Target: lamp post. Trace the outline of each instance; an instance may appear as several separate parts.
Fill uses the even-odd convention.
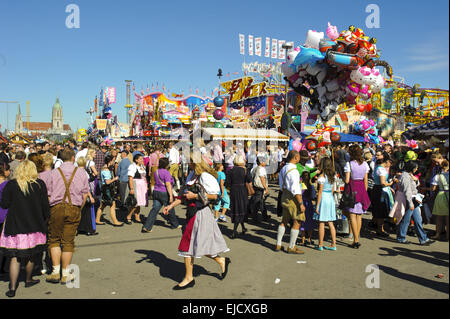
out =
[[[218,74],[217,75],[219,79],[218,86],[218,96],[220,96],[220,80],[222,76],[222,69],[219,68],[218,70]]]

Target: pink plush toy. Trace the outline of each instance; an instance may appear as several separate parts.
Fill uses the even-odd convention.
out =
[[[326,32],[327,36],[333,41],[339,37],[339,33],[337,27],[330,24],[330,22],[328,22],[328,26]]]
[[[370,127],[369,121],[365,120],[364,119],[361,123],[362,127],[364,131],[368,130]]]

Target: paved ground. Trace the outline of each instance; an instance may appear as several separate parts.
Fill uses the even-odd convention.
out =
[[[151,234],[140,234],[141,225],[135,224],[117,228],[108,225],[98,226],[99,235],[90,237],[80,235],[76,237],[77,251],[72,262],[80,267],[80,288],[74,288],[46,283],[44,276],[39,277],[42,283],[25,290],[23,281],[18,288],[16,298],[74,298],[103,298],[107,299],[122,298],[163,298],[167,299],[226,298],[238,299],[243,298],[308,299],[327,298],[366,299],[417,298],[449,298],[449,242],[437,242],[428,247],[420,246],[416,237],[407,237],[413,244],[403,245],[396,242],[393,234],[390,239],[373,238],[373,231],[367,231],[363,236],[359,250],[348,247],[350,241],[338,236],[338,251],[318,251],[304,247],[305,255],[291,255],[273,251],[279,219],[274,213],[270,222],[259,225],[248,225],[249,232],[240,238],[232,240],[228,238],[232,226],[230,222],[220,226],[231,251],[226,254],[232,261],[227,278],[222,282],[217,277],[220,271],[219,266],[208,258],[197,259],[194,268],[196,283],[194,288],[183,291],[172,291],[172,287],[180,281],[184,274],[183,259],[176,254],[181,234],[180,230],[170,230],[160,216]],[[371,264],[379,265],[379,288],[366,288],[366,277],[374,275],[373,271],[366,272],[366,267]],[[8,284],[8,276],[0,279],[0,299],[4,299]],[[268,200],[270,210],[274,210],[276,204],[275,191]],[[184,210],[178,207],[177,215],[184,218]],[[284,239],[287,246],[289,239],[288,229]],[[435,229],[433,225],[426,225],[427,230]],[[445,276],[441,279],[434,277],[440,273]],[[146,216],[150,207],[144,210]],[[102,260],[89,261],[98,258]]]

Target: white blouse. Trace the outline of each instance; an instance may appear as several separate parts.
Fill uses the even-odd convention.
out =
[[[210,174],[205,172],[203,172],[198,179],[198,181],[205,189],[208,194],[212,195],[216,195],[220,194],[220,187],[216,178]],[[187,184],[192,183],[195,181],[195,175],[194,171],[191,171],[187,178]]]
[[[129,166],[128,171],[128,176],[134,177],[136,173],[137,170],[142,176],[143,177],[145,176],[146,172],[145,168],[137,165],[136,163],[133,163]]]

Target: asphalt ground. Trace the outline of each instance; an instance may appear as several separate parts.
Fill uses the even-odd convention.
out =
[[[449,242],[438,241],[430,246],[420,246],[416,236],[407,236],[412,244],[406,245],[396,242],[394,232],[387,238],[377,238],[373,230],[367,226],[371,216],[365,216],[360,249],[350,248],[351,241],[338,234],[337,251],[317,251],[311,246],[302,248],[306,254],[296,255],[273,251],[280,219],[276,214],[276,186],[271,187],[270,197],[266,200],[271,219],[258,225],[247,224],[248,232],[233,240],[229,238],[232,231],[231,221],[219,224],[230,251],[222,255],[232,258],[228,275],[223,281],[219,280],[220,268],[215,262],[205,257],[195,260],[194,275],[196,282],[195,287],[181,291],[173,291],[172,287],[182,280],[184,273],[183,258],[176,254],[182,230],[173,230],[159,215],[151,233],[144,234],[140,232],[142,225],[136,223],[117,228],[107,225],[97,226],[98,236],[77,235],[76,240],[76,251],[72,263],[80,268],[78,286],[70,288],[64,285],[47,283],[44,276],[35,276],[42,281],[33,287],[25,288],[22,280],[19,285],[15,299],[145,299],[149,298],[164,299],[394,299],[449,299]],[[1,275],[0,280],[0,299],[8,299],[4,294],[8,289],[8,275]],[[182,223],[186,212],[182,207],[177,207],[176,212]],[[288,247],[290,230],[286,229],[283,246]],[[432,234],[435,226],[428,223],[424,228]],[[146,217],[151,207],[151,201],[149,206],[140,212]],[[107,209],[103,215],[107,221],[110,215]],[[317,244],[317,232],[312,236]],[[326,239],[330,240],[327,228]]]

